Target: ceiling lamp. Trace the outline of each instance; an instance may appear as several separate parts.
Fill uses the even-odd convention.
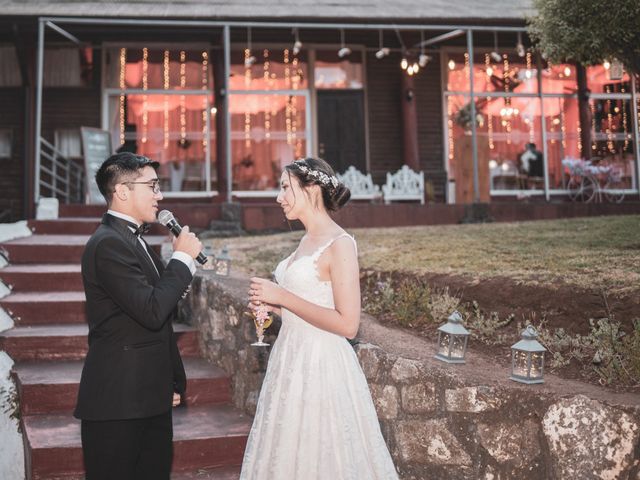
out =
[[[300,53],[302,47],[302,43],[299,38],[299,33],[298,28],[295,28],[294,31],[295,40],[293,45],[292,52],[294,56],[299,54],[299,51]]]
[[[516,51],[518,56],[522,58],[524,58],[526,54],[526,51],[524,46],[522,42],[522,36],[521,32],[517,32],[517,38]]]
[[[377,59],[381,59],[389,55],[390,51],[389,47],[384,47],[383,44],[383,32],[381,29],[379,32],[379,49],[380,50],[376,51],[375,55]]]
[[[251,39],[252,41],[251,32],[251,27],[248,27],[247,34],[247,47],[245,50],[245,54],[244,67],[248,69],[249,68],[256,62],[256,57],[251,54]]]
[[[342,29],[340,30],[341,36],[341,47],[339,51],[338,52],[338,56],[339,58],[343,58],[351,54],[351,49],[345,45],[345,39],[344,30]]]
[[[501,62],[502,58],[498,51],[498,35],[497,31],[494,31],[494,49],[490,53],[491,58],[496,62]]]

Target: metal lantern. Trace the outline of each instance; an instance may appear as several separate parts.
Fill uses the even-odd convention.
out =
[[[530,384],[543,383],[544,365],[544,353],[547,349],[537,341],[538,334],[534,327],[530,325],[521,333],[521,340],[512,346],[512,370],[511,379],[522,383]]]
[[[465,357],[469,332],[463,325],[463,319],[461,315],[458,311],[454,311],[449,317],[446,324],[438,328],[438,341],[436,358],[448,363],[465,363]]]
[[[220,254],[216,258],[215,274],[222,276],[227,276],[230,274],[231,260],[226,245],[222,249]]]
[[[215,270],[216,266],[216,257],[212,247],[209,245],[205,245],[203,252],[207,260],[207,261],[202,267],[203,270]]]

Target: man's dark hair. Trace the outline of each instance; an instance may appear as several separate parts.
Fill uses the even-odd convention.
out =
[[[133,180],[140,176],[140,170],[149,165],[156,170],[159,166],[159,162],[150,160],[149,158],[129,152],[121,152],[113,155],[105,160],[97,172],[95,178],[96,183],[101,193],[110,206],[113,196],[115,185],[122,182],[126,176],[126,180]]]

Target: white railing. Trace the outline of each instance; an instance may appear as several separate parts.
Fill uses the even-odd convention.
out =
[[[40,140],[39,184],[38,187],[39,193],[38,198],[47,197],[54,197],[65,203],[81,203],[85,200],[83,199],[84,181],[84,168],[80,165],[67,158],[50,143],[42,137]]]

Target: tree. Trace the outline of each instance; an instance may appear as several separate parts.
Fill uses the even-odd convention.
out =
[[[640,76],[640,0],[534,0],[536,15],[528,19],[528,33],[544,58],[553,63],[575,63],[577,67],[577,74],[582,146],[591,145],[591,114],[588,103],[589,94],[584,67],[617,59],[623,63],[627,71]],[[590,148],[583,148],[586,157],[590,157]]]

